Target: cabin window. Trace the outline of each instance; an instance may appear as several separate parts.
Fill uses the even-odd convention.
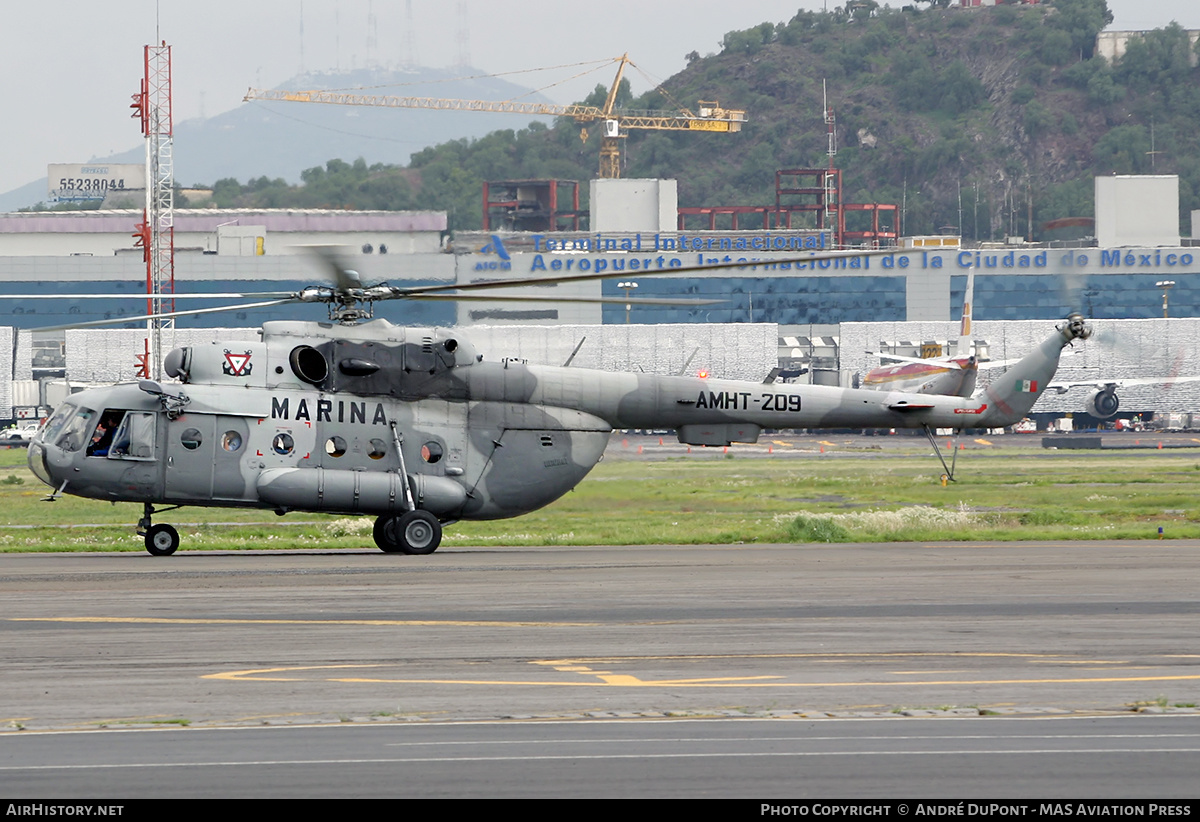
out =
[[[336,458],[342,457],[347,452],[347,444],[345,439],[339,436],[333,436],[328,439],[325,445],[326,453],[330,456]]]
[[[383,440],[375,438],[370,440],[368,455],[371,459],[378,460],[383,459],[386,455],[388,450],[387,445]]]
[[[293,437],[289,434],[285,432],[279,432],[274,438],[272,442],[272,449],[275,454],[282,456],[288,456],[294,451],[295,445]]]
[[[221,443],[224,450],[231,453],[236,452],[242,448],[242,438],[241,434],[235,431],[226,431],[222,437]]]
[[[199,448],[203,441],[203,437],[200,431],[195,428],[188,428],[181,434],[180,441],[184,448],[188,450],[195,450]]]
[[[421,456],[424,461],[430,464],[438,463],[443,455],[443,448],[438,442],[430,441],[422,446],[421,451]]]

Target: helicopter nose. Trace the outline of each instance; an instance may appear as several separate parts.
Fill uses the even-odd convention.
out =
[[[45,445],[39,440],[34,441],[29,445],[27,458],[29,468],[40,481],[52,487],[55,485],[45,458],[46,454]]]

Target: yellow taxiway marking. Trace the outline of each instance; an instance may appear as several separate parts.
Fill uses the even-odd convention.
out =
[[[989,446],[994,444],[990,441],[982,438],[978,438],[974,440],[975,443],[983,445],[987,445]]]
[[[122,624],[216,625],[305,625],[391,626],[488,627],[598,627],[599,623],[578,622],[489,621],[483,620],[375,620],[350,619],[346,620],[278,619],[168,618],[120,617],[42,617],[38,618],[11,618],[7,621]]]
[[[837,652],[833,653],[776,653],[754,654],[686,654],[674,655],[597,657],[535,661],[531,664],[550,666],[652,661],[671,660],[690,660],[694,661],[740,659],[797,659],[837,661],[843,659],[878,658],[927,658],[932,657],[958,659],[975,658],[990,658],[1057,659],[1060,655],[1006,652]]]
[[[776,440],[772,440],[772,443],[784,447],[793,447],[793,443],[786,441]]]
[[[379,668],[380,664],[350,664],[311,666],[296,666],[225,672],[214,674],[204,675],[200,678],[222,680],[272,682],[295,681],[304,681],[305,677],[297,676],[268,676],[269,674],[284,673],[296,673],[317,670],[328,670],[354,668]]]
[[[329,682],[368,684],[409,684],[580,687],[673,687],[696,688],[769,687],[807,688],[954,685],[1074,684],[1094,683],[1200,681],[1200,675],[1162,675],[1146,674],[1092,677],[1040,677],[997,679],[947,679],[944,675],[958,673],[969,674],[969,669],[942,671],[895,671],[894,676],[933,677],[882,681],[795,681],[785,675],[755,675],[695,678],[643,679],[636,675],[599,669],[595,666],[612,667],[611,663],[645,663],[657,661],[685,661],[789,659],[820,660],[913,657],[937,657],[960,659],[972,657],[1024,659],[1031,663],[1053,661],[1073,663],[1056,655],[1005,653],[888,653],[808,654],[678,655],[647,657],[621,657],[560,660],[531,660],[529,664],[583,677],[557,681],[528,679],[399,678],[382,676],[343,676],[330,673],[320,677]],[[386,664],[371,663],[286,667],[232,671],[208,675],[202,678],[244,682],[304,681],[308,672],[327,672],[385,668]],[[1105,661],[1087,660],[1082,662],[1105,664]]]
[[[566,687],[664,687],[709,688],[752,687],[795,688],[904,687],[940,685],[1086,684],[1093,683],[1200,681],[1200,675],[1101,677],[986,679],[950,680],[946,679],[884,681],[845,681],[811,682],[780,681],[782,676],[764,676],[687,679],[645,680],[632,675],[599,675],[599,681],[567,681],[369,677],[326,677],[325,681],[352,684],[411,684]],[[264,676],[268,674],[353,668],[379,668],[383,665],[338,665],[334,666],[308,666],[238,671],[207,675],[201,678],[243,682],[265,682],[304,681],[306,676]]]
[[[728,677],[706,679],[649,681],[626,675],[613,674],[605,671],[594,671],[585,668],[574,672],[586,673],[599,677],[599,682],[545,682],[518,680],[404,679],[356,677],[328,677],[327,681],[351,683],[399,683],[515,685],[586,686],[620,685],[655,686],[675,685],[684,686],[701,684],[738,683],[752,680],[779,679],[779,676]],[[306,680],[304,676],[285,676],[280,674],[349,669],[380,668],[384,665],[372,664],[351,664],[285,667],[225,672],[201,676],[201,678],[230,681],[280,682]]]

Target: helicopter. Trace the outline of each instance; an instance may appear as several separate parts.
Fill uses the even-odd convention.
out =
[[[373,540],[383,552],[424,556],[439,548],[444,526],[459,521],[516,517],[544,507],[575,487],[600,460],[614,428],[675,429],[682,444],[709,446],[756,442],[763,429],[842,427],[923,429],[932,442],[934,428],[1003,427],[1024,417],[1053,378],[1063,348],[1092,334],[1081,315],[1073,314],[1001,379],[975,398],[607,371],[530,364],[517,359],[486,360],[460,328],[404,327],[371,316],[373,302],[392,299],[473,299],[472,290],[548,283],[548,278],[413,287],[363,286],[356,274],[326,255],[334,267],[334,283],[297,292],[238,296],[266,299],[253,305],[320,301],[328,306],[329,322],[273,321],[263,323],[260,342],[216,342],[173,349],[163,360],[163,372],[177,383],[145,379],[74,393],[56,409],[29,445],[28,466],[58,497],[64,494],[144,505],[137,528],[150,555],[172,555],[181,544],[177,529],[153,517],[186,506],[214,506],[374,516]],[[574,298],[594,302],[695,304],[686,300]],[[592,273],[557,276],[557,283],[622,275]],[[164,317],[229,309],[202,309],[156,315]],[[746,266],[743,262],[702,268]]]

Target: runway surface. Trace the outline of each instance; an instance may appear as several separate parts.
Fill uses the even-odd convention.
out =
[[[138,791],[145,778],[126,765],[146,756],[102,740],[114,729],[178,729],[121,738],[177,739],[178,752],[151,760],[165,764],[208,756],[195,747],[213,731],[263,732],[263,725],[321,725],[326,734],[287,755],[322,762],[338,728],[423,727],[681,727],[669,718],[747,718],[807,739],[851,716],[902,736],[926,736],[966,717],[989,728],[1070,715],[1072,722],[1121,721],[1120,733],[1181,733],[1189,738],[1134,754],[1131,744],[1089,743],[1099,751],[1078,774],[1111,773],[1132,791],[1127,759],[1170,749],[1195,773],[1200,694],[1200,604],[1195,596],[1200,544],[1190,541],[1064,543],[684,546],[604,548],[449,548],[427,557],[387,555],[377,550],[293,553],[69,554],[0,554],[0,660],[4,673],[0,754],[8,765],[59,762],[51,753],[28,758],[30,739],[96,755],[76,771],[0,771],[0,794],[32,786],[36,795],[70,795],[94,766],[112,767],[106,784]],[[231,781],[175,782],[182,795],[241,795],[239,768],[226,765]],[[485,777],[507,768],[486,759],[478,795],[505,795]],[[678,738],[659,751],[677,758],[699,747]],[[596,771],[594,796],[600,793],[612,763]],[[582,743],[562,756],[575,761],[588,746]],[[241,761],[217,749],[211,762]],[[718,795],[756,795],[726,786]],[[279,760],[268,748],[255,762]],[[380,796],[400,790],[381,781]]]
[[[302,798],[420,797],[425,798],[743,798],[774,801],[868,799],[946,799],[988,803],[1000,799],[1169,800],[1195,798],[1195,772],[1200,763],[1200,723],[1173,718],[1132,716],[1125,718],[1020,720],[1002,719],[787,721],[754,719],[726,720],[404,724],[157,731],[106,731],[0,739],[9,756],[0,767],[0,787],[7,795],[100,799],[200,797],[243,798],[281,797]],[[746,813],[761,817],[759,805],[747,803]],[[1019,815],[1007,807],[985,815]],[[834,816],[826,804],[812,816]]]

